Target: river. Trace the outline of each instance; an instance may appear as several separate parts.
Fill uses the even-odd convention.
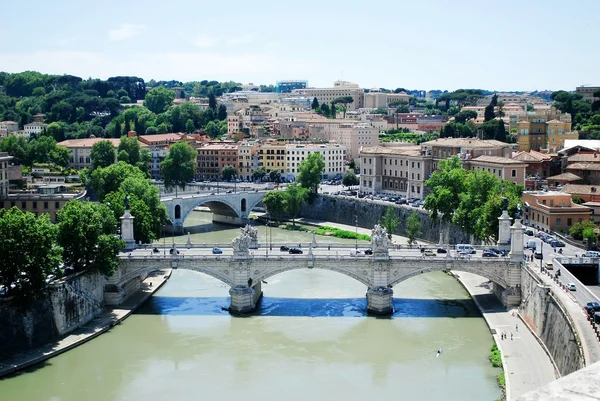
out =
[[[258,311],[251,317],[232,317],[220,307],[228,305],[228,287],[220,282],[197,272],[178,270],[155,296],[122,324],[86,344],[15,376],[0,380],[0,401],[88,401],[239,400],[393,400],[495,400],[501,395],[494,378],[501,370],[492,368],[487,358],[493,341],[487,327],[467,293],[456,280],[442,272],[430,273],[410,279],[394,287],[394,315],[390,318],[366,317],[365,285],[343,275],[323,270],[296,270],[272,277],[263,285],[264,297]],[[239,229],[217,226],[215,231],[208,231],[210,214],[194,212],[186,224],[207,226],[192,229],[192,242],[227,242],[239,233]],[[274,241],[310,241],[310,234],[272,228]],[[437,348],[442,348],[442,355],[436,359]],[[176,242],[185,242],[187,236],[180,236]]]

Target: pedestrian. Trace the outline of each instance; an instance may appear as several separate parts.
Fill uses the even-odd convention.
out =
[[[511,342],[513,339],[513,334],[511,331]]]
[[[516,324],[516,330],[518,333],[518,324]]]

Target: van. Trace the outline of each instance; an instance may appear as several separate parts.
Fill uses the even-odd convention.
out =
[[[551,262],[546,262],[545,264],[545,268],[548,270],[553,270],[553,263]]]
[[[457,244],[456,247],[456,251],[460,253],[473,254],[477,253],[476,252],[476,250],[469,244]]]
[[[588,251],[584,253],[583,257],[597,258],[600,257],[600,252],[596,251]]]
[[[536,241],[534,240],[528,240],[527,245],[526,243],[526,248],[529,249],[536,250]]]

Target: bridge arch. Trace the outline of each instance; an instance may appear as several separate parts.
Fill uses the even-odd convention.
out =
[[[325,270],[335,272],[356,280],[363,284],[368,288],[371,286],[371,282],[369,278],[356,273],[350,270],[344,269],[331,264],[327,264],[318,267],[319,270]],[[295,264],[292,267],[288,266],[283,267],[281,265],[275,268],[268,269],[260,272],[256,277],[252,277],[253,280],[258,281],[266,280],[270,277],[283,273],[295,270],[308,269],[307,265]]]
[[[227,275],[223,274],[216,270],[197,264],[198,265],[191,266],[179,267],[179,269],[186,270],[194,271],[205,274],[220,281],[229,286],[232,287],[234,284],[230,278]],[[129,282],[137,277],[140,277],[151,274],[150,273],[163,270],[163,268],[149,267],[143,267],[128,271],[128,272],[120,277],[119,284],[125,284]]]
[[[246,212],[247,210],[247,205],[246,198],[242,198],[240,206],[240,208],[242,212]]]
[[[493,282],[504,288],[508,288],[508,285],[505,278],[497,274],[490,270],[478,268],[475,266],[462,265],[458,266],[452,266],[451,270],[458,271],[462,271],[472,273],[488,279]],[[422,268],[417,268],[400,275],[390,282],[389,286],[392,287],[410,278],[434,271],[438,271],[449,270],[448,267],[441,265],[429,265]]]

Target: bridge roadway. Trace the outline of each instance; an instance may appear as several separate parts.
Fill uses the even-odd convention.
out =
[[[168,248],[160,248],[157,254],[150,247],[121,254],[121,266],[115,275],[109,279],[107,302],[119,303],[120,295],[126,297],[126,290],[145,278],[150,272],[164,268],[180,268],[198,271],[216,278],[230,286],[231,304],[230,311],[234,313],[245,313],[253,310],[262,295],[262,283],[271,276],[287,271],[303,268],[318,268],[338,272],[360,281],[367,287],[368,311],[377,314],[388,314],[393,312],[392,304],[393,286],[409,278],[432,271],[453,270],[470,272],[488,278],[494,285],[495,291],[507,306],[518,305],[520,301],[520,265],[523,255],[514,254],[510,257],[494,258],[484,258],[478,255],[471,257],[457,256],[455,251],[427,256],[421,253],[419,248],[407,249],[375,249],[375,254],[357,257],[350,255],[351,247],[340,246],[308,248],[303,246],[304,254],[291,254],[279,251],[279,244],[273,244],[273,251],[266,248],[250,249],[241,253],[230,246],[221,248],[222,254],[214,255],[210,247],[178,248],[179,255],[170,255]]]

